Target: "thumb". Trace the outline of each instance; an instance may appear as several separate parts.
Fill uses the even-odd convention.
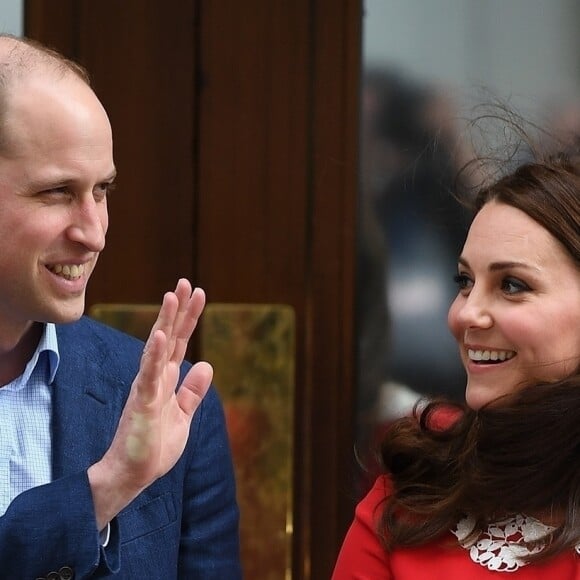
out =
[[[189,370],[177,392],[177,400],[180,407],[187,415],[192,416],[201,403],[209,388],[213,377],[213,368],[209,363],[201,361],[197,363]]]

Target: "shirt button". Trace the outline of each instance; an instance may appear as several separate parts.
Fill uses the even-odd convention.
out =
[[[46,580],[60,580],[60,576],[58,572],[51,572],[46,576]]]
[[[72,580],[74,576],[73,569],[68,566],[63,566],[63,567],[59,569],[59,576],[60,580]]]

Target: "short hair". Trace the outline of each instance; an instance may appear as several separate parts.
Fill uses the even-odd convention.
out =
[[[0,153],[5,151],[6,145],[5,120],[8,113],[9,97],[14,85],[20,81],[38,75],[49,75],[58,80],[71,75],[90,87],[90,80],[87,71],[79,64],[65,57],[58,52],[32,39],[18,37],[8,34],[0,34]]]
[[[90,86],[90,78],[86,69],[78,63],[67,58],[57,51],[29,38],[16,36],[9,34],[0,34],[0,90],[5,89],[13,80],[25,77],[39,71],[47,72],[61,76],[71,73]]]

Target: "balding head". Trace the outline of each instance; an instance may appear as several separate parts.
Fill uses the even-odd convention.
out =
[[[0,89],[2,93],[14,83],[28,77],[38,75],[54,75],[57,79],[71,73],[88,84],[90,84],[88,75],[84,68],[55,51],[44,46],[30,39],[20,38],[6,34],[0,34]]]
[[[17,88],[35,81],[51,81],[58,82],[68,77],[90,87],[90,83],[88,75],[84,68],[55,51],[44,46],[30,39],[20,38],[6,34],[0,34],[0,156],[5,153],[9,137],[7,133],[11,108],[11,97],[18,94]]]

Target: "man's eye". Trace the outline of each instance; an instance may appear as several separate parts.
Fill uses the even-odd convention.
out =
[[[94,195],[96,199],[101,200],[107,197],[115,188],[115,183],[111,182],[106,182],[100,184],[96,186]]]
[[[64,195],[68,194],[68,190],[67,187],[63,186],[61,187],[57,187],[46,190],[43,193],[47,195]]]
[[[529,291],[530,287],[522,281],[516,278],[511,277],[507,277],[502,280],[501,287],[502,291],[508,294],[515,294]]]
[[[457,285],[459,290],[466,290],[472,288],[473,282],[470,277],[465,274],[459,274],[454,277],[454,281]]]
[[[61,187],[55,187],[41,191],[36,195],[45,203],[51,204],[56,203],[61,203],[64,201],[68,201],[71,197],[71,193],[68,187],[63,186]]]

